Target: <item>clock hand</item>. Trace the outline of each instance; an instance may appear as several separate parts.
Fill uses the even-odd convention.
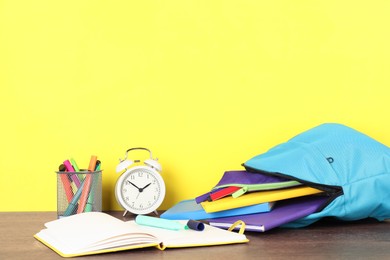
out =
[[[150,183],[145,186],[146,187],[140,188],[136,185],[133,183],[129,181],[128,180],[129,183],[138,189],[139,193],[143,192],[143,190],[149,186],[150,185],[152,184]]]
[[[152,184],[150,183],[148,184],[144,187],[143,188],[139,188],[139,193],[138,193],[136,198],[137,200],[141,192],[144,192],[142,191],[150,185]]]
[[[129,181],[128,182],[135,187],[141,192],[142,192],[142,189],[137,186],[133,183]]]
[[[152,184],[150,183],[148,184],[144,187],[143,188],[139,188],[139,194],[137,195],[137,199],[140,193],[144,191],[144,189],[148,187],[148,186]]]
[[[140,190],[142,190],[142,191],[150,185],[152,184],[150,183],[148,184]]]

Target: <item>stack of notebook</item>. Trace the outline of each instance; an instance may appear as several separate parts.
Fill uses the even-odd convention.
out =
[[[263,232],[299,219],[309,215],[321,209],[329,198],[320,190],[308,186],[296,181],[282,177],[244,171],[227,171],[216,186],[210,191],[193,199],[182,201],[172,207],[162,214],[160,218],[171,219],[183,219],[206,220],[210,225],[228,229],[237,220],[241,220],[246,223],[245,230],[252,231]]]

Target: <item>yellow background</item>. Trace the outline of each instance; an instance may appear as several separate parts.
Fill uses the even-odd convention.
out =
[[[141,146],[149,148],[162,164],[168,192],[161,209],[166,209],[182,199],[189,199],[207,191],[216,184],[225,170],[243,169],[240,164],[299,133],[324,122],[336,122],[348,125],[371,136],[385,144],[390,145],[389,97],[390,93],[390,1],[311,1],[307,0],[247,1],[58,1],[44,0],[26,1],[0,0],[0,107],[1,113],[0,186],[0,211],[27,211],[56,210],[56,169],[64,160],[73,157],[82,168],[86,168],[92,153],[102,161],[103,175],[103,209],[120,209],[115,199],[116,164],[128,148]]]

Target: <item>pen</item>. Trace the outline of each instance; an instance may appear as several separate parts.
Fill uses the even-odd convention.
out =
[[[142,225],[160,228],[171,230],[183,230],[188,229],[188,226],[179,222],[172,220],[164,219],[153,217],[143,215],[139,215],[135,218],[135,222],[140,225]]]

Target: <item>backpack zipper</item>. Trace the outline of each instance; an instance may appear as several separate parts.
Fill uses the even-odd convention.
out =
[[[232,197],[235,198],[239,197],[247,192],[256,191],[269,190],[287,188],[301,185],[303,184],[297,181],[293,180],[292,181],[288,181],[280,183],[279,182],[276,186],[275,183],[255,184],[237,184],[235,183],[222,185],[214,187],[214,189],[217,189],[226,187],[230,186],[241,187],[240,189],[232,193]]]
[[[250,172],[266,174],[285,178],[293,180],[310,187],[324,191],[329,198],[328,201],[317,211],[320,211],[330,204],[333,200],[340,196],[344,194],[341,186],[333,185],[328,185],[315,183],[304,180],[288,175],[280,173],[274,172],[269,172],[256,169],[251,167],[245,166],[245,164],[242,165]]]

